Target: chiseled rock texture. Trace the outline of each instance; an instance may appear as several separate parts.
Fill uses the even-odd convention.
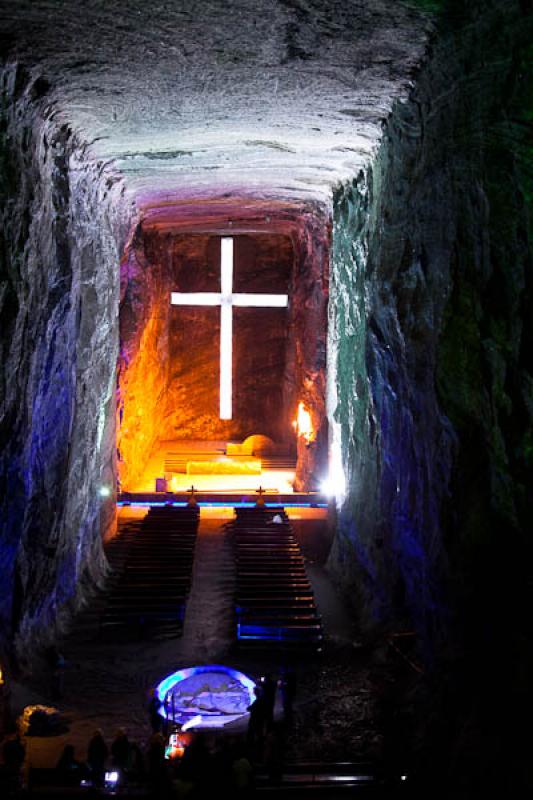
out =
[[[28,641],[46,643],[50,623],[56,624],[58,613],[88,586],[100,580],[106,569],[101,546],[101,532],[114,523],[113,506],[98,495],[102,485],[113,486],[114,460],[114,379],[118,342],[117,329],[118,275],[116,266],[123,234],[120,180],[100,162],[86,158],[85,149],[69,127],[47,106],[50,87],[43,78],[37,79],[15,64],[2,75],[2,258],[0,291],[2,380],[0,386],[0,482],[1,556],[0,626],[3,642],[16,634],[21,656]]]
[[[529,724],[533,643],[529,617],[532,603],[531,564],[533,385],[531,116],[533,92],[531,53],[533,10],[529,2],[445,4],[440,31],[408,102],[396,104],[375,163],[335,196],[329,338],[332,364],[328,401],[334,435],[341,441],[348,487],[338,509],[338,532],[329,561],[351,591],[364,623],[418,632],[429,675],[422,683],[424,719],[418,726],[410,714],[394,721],[394,759],[418,751],[418,769],[433,781],[438,774],[442,796],[479,796],[490,788],[523,789],[528,782],[525,748],[508,734]]]
[[[264,6],[256,0],[204,0],[201,5],[185,0],[19,0],[16,4],[1,0],[5,40],[11,39],[10,55],[26,60],[43,72],[54,87],[54,101],[90,145],[92,153],[105,160],[112,158],[127,180],[128,190],[151,194],[158,188],[174,192],[206,187],[210,193],[233,186],[272,195],[330,198],[331,187],[352,177],[375,151],[383,124],[396,98],[403,96],[424,53],[428,19],[404,3],[393,0],[274,0]]]
[[[366,173],[336,195],[330,332],[331,348],[336,358],[334,387],[348,468],[348,496],[343,510],[353,515],[352,543],[361,548],[359,563],[367,563],[375,614],[381,602],[396,609],[401,596],[413,610],[432,612],[430,626],[438,619],[440,591],[431,581],[438,574],[445,552],[463,571],[491,541],[490,530],[516,535],[527,523],[527,480],[531,466],[531,319],[528,313],[531,294],[530,191],[526,142],[530,80],[525,65],[527,36],[531,31],[531,14],[520,11],[520,4],[490,4],[471,26],[463,22],[434,46],[433,58],[423,70],[409,102],[397,104],[377,160]],[[391,554],[401,581],[395,598],[378,573]],[[439,532],[442,526],[453,537],[448,546]],[[365,550],[365,531],[372,529],[370,548]],[[384,527],[376,537],[376,521],[381,517]],[[396,569],[389,563],[384,573],[389,577]]]

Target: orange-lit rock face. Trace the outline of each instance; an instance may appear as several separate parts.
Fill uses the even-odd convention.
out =
[[[283,309],[233,308],[233,420],[220,420],[219,412],[220,307],[173,307],[170,314],[169,335],[170,368],[165,425],[170,438],[197,438],[201,439],[244,438],[252,433],[260,432],[279,440],[288,437],[288,410],[285,388],[285,369],[289,310]],[[287,293],[292,270],[293,252],[290,238],[260,234],[234,236],[234,292],[255,293]],[[220,291],[220,235],[180,235],[174,239],[172,254],[172,284],[175,291],[186,292]]]
[[[163,401],[166,387],[167,370],[164,356],[160,359],[160,355],[164,349],[164,327],[156,309],[153,309],[141,337],[137,354],[123,377],[122,387],[123,399],[120,414],[122,423],[118,429],[118,450],[120,454],[119,471],[120,484],[123,489],[127,487],[138,478],[143,469],[147,455],[157,443],[160,437],[161,423],[160,407]]]
[[[122,490],[130,487],[140,476],[151,451],[157,444],[160,438],[161,422],[161,410],[165,395],[168,375],[167,293],[161,270],[157,265],[153,266],[146,261],[142,237],[137,235],[122,264],[121,275],[120,354],[118,367],[117,408],[117,444],[119,479]]]
[[[324,418],[324,392],[326,293],[327,264],[323,239],[315,253],[310,235],[298,239],[292,227],[271,225],[269,230],[261,230],[257,224],[234,231],[227,222],[210,230],[186,230],[186,225],[149,226],[139,229],[123,265],[121,321],[121,355],[119,367],[118,447],[121,488],[129,489],[142,472],[152,449],[163,439],[241,440],[253,433],[265,434],[289,450],[296,449],[296,435],[291,424],[300,398],[311,408],[317,429]],[[219,419],[220,306],[177,306],[170,303],[171,292],[220,292],[220,237],[232,236],[234,249],[233,292],[246,293],[289,294],[289,308],[233,308],[233,413],[231,421]],[[314,470],[308,464],[298,482],[303,487]]]

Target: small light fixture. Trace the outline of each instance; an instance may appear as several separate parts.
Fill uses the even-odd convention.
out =
[[[118,771],[105,771],[105,789],[114,789],[119,781],[119,775]]]
[[[106,498],[104,497],[109,497],[111,494],[111,489],[107,486],[101,486],[98,492],[100,496],[101,497]]]

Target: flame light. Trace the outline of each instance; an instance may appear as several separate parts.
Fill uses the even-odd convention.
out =
[[[311,443],[315,437],[310,414],[302,402],[300,402],[298,406],[297,417],[292,426],[295,428],[297,435],[303,438],[307,444]]]

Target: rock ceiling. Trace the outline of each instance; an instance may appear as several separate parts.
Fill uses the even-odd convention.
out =
[[[427,42],[428,20],[398,0],[201,0],[16,0],[0,0],[3,32],[2,49],[10,60],[17,58],[48,80],[47,108],[69,124],[97,159],[112,160],[137,198],[154,191],[191,192],[243,186],[253,192],[306,198],[330,196],[332,187],[354,176],[376,150],[383,124],[396,99],[406,97]]]

